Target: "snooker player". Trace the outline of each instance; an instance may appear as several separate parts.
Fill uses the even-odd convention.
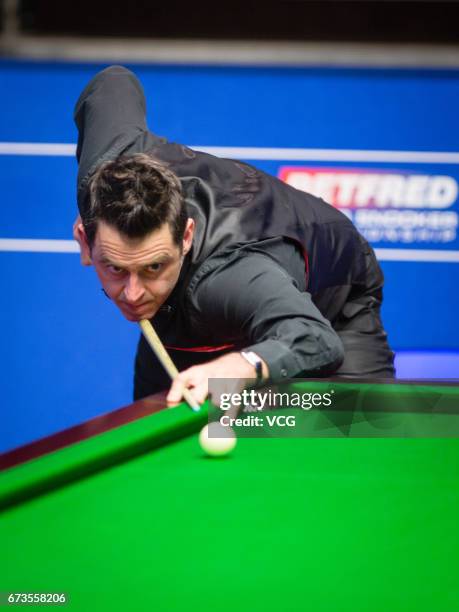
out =
[[[168,402],[171,406],[182,399],[183,386],[192,390],[198,402],[203,402],[208,392],[208,378],[256,379],[277,382],[293,377],[314,377],[329,376],[387,378],[394,377],[393,356],[380,318],[383,278],[373,250],[344,215],[320,199],[297,190],[245,163],[213,157],[159,137],[147,130],[144,91],[134,74],[121,66],[112,66],[97,74],[83,91],[75,107],[75,120],[78,130],[78,217],[74,225],[74,235],[80,246],[82,265],[94,265],[104,291],[130,322],[150,319],[181,373],[169,389]],[[134,399],[168,388],[168,377],[141,335],[135,362]]]

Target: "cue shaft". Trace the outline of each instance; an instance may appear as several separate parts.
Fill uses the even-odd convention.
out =
[[[139,323],[143,334],[150,346],[172,380],[175,380],[179,373],[176,367],[165,348],[149,320],[143,319]],[[183,391],[183,396],[187,402],[194,411],[199,411],[200,407],[196,400],[188,389],[184,388]]]

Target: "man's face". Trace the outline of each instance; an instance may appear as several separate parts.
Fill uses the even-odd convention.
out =
[[[194,226],[194,222],[189,218],[185,233],[182,250],[174,243],[168,223],[142,239],[131,239],[124,236],[111,226],[103,222],[99,222],[93,247],[91,251],[91,259],[105,292],[115,303],[129,322],[152,318],[170,295],[178,280],[184,256],[191,248]]]

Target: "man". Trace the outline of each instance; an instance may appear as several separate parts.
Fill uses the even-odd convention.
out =
[[[84,90],[76,104],[75,119],[78,130],[78,203],[80,214],[74,225],[74,235],[80,246],[83,265],[94,265],[104,290],[130,322],[150,318],[181,373],[169,390],[168,402],[173,405],[182,399],[183,386],[190,387],[199,403],[206,399],[208,378],[232,378],[280,381],[297,376],[394,377],[393,359],[380,318],[383,278],[372,249],[346,217],[318,198],[296,190],[277,179],[241,162],[216,158],[167,141],[149,132],[145,120],[145,101],[141,85],[134,75],[124,67],[114,66],[99,73]],[[134,394],[136,399],[168,387],[168,377],[141,336],[136,356]]]

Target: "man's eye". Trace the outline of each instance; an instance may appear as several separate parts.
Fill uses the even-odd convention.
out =
[[[161,270],[163,264],[159,263],[155,263],[153,264],[149,264],[151,265],[147,266],[147,270],[150,272],[157,272]]]
[[[123,271],[123,269],[119,267],[113,265],[109,265],[111,266],[108,266],[109,271],[115,274],[121,274]]]

